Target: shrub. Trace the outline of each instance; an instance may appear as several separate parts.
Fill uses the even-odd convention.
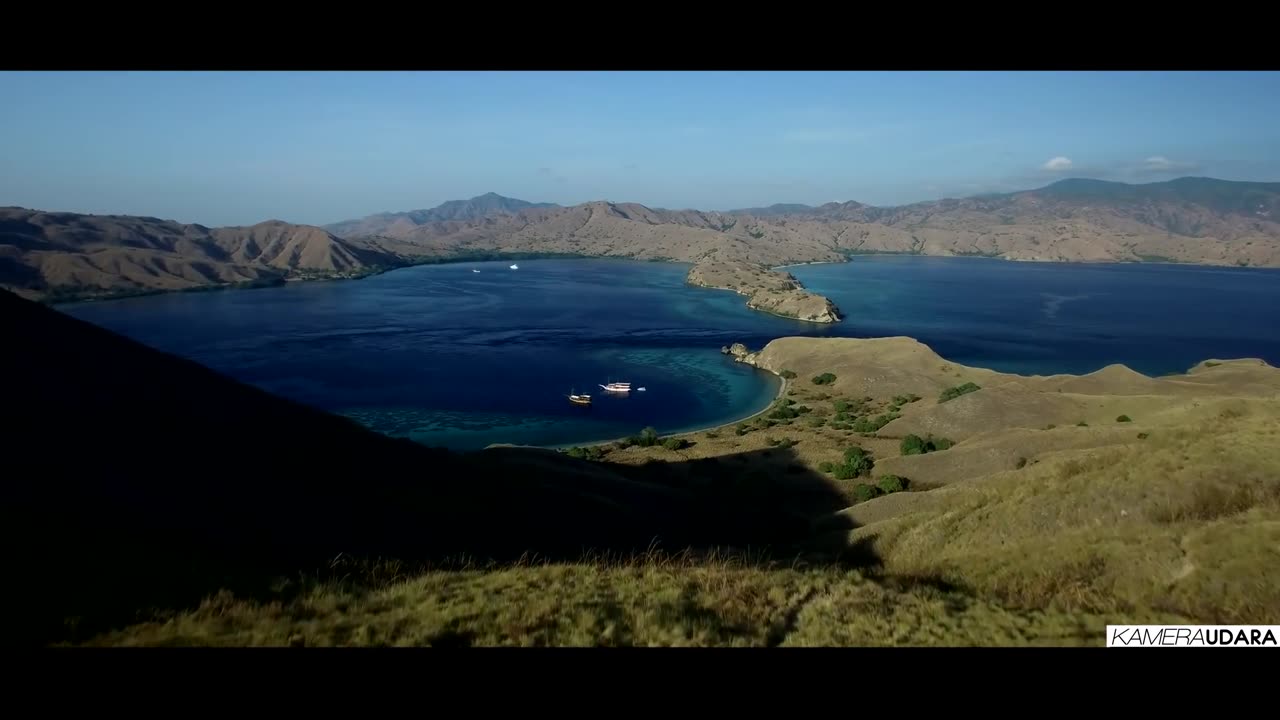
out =
[[[905,487],[901,479],[895,475],[890,474],[882,476],[877,484],[878,489],[884,494],[888,494],[903,491]]]
[[[915,402],[921,399],[921,397],[914,394],[908,395],[898,395],[893,398],[893,404],[899,406]]]
[[[687,445],[687,440],[683,438],[678,438],[672,437],[663,442],[663,447],[671,451],[676,451],[684,449]]]
[[[906,455],[925,454],[926,452],[924,440],[915,434],[910,434],[903,438],[900,444],[900,455]]]
[[[795,372],[788,369],[784,369],[779,373],[780,377],[787,379],[793,379],[797,377],[797,375]]]
[[[845,480],[852,479],[858,476],[858,472],[847,464],[839,465],[834,468],[834,477],[838,479]]]
[[[860,483],[853,488],[854,496],[857,502],[863,502],[872,499],[878,495],[878,489],[870,484]]]
[[[829,372],[813,377],[812,382],[816,385],[828,385],[833,383],[837,379],[835,375]]]
[[[872,433],[877,431],[893,420],[900,416],[896,413],[889,413],[880,415],[873,419],[863,418],[858,418],[853,424],[853,429],[860,433]]]
[[[1144,432],[1138,434],[1138,439],[1143,440],[1147,439],[1149,437],[1148,433]]]
[[[1084,421],[1082,420],[1077,423],[1078,428],[1079,427],[1088,427],[1088,424]]]
[[[836,464],[829,461],[825,461],[819,464],[819,471],[826,473],[833,473],[836,469]]]
[[[967,382],[961,385],[952,387],[945,390],[940,394],[938,401],[940,403],[946,402],[959,396],[979,390],[981,387],[972,382]]]
[[[807,414],[812,412],[812,408],[806,405],[801,405],[795,409],[800,414]]]
[[[838,412],[843,413],[849,411],[852,407],[851,403],[845,400],[837,400],[833,402],[833,408]]]
[[[817,428],[823,427],[827,422],[825,418],[815,417],[810,419],[808,423],[810,427]]]
[[[800,413],[795,409],[786,406],[782,406],[769,413],[768,418],[771,419],[778,420],[793,419],[799,416]]]
[[[855,475],[869,475],[874,466],[874,460],[867,452],[860,447],[855,446],[846,450],[844,455],[845,461],[845,466],[849,468]]]
[[[1027,463],[1027,459],[1024,457],[1019,457],[1016,463],[1016,468],[1019,469],[1023,468]]]
[[[715,431],[709,431],[705,433],[707,438],[711,439],[715,439],[719,437],[719,433]]]
[[[1121,414],[1123,415],[1118,416],[1116,420],[1118,422],[1131,422],[1131,418],[1129,416]]]
[[[652,427],[646,427],[636,436],[630,439],[632,444],[642,447],[650,447],[659,444],[659,437],[657,431]]]
[[[913,434],[910,434],[903,438],[900,444],[900,451],[902,455],[925,454],[931,452],[949,449],[954,443],[946,438],[935,439],[931,435],[926,439]]]

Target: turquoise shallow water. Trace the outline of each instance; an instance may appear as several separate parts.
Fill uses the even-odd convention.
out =
[[[955,362],[1023,373],[1088,372],[1116,361],[1150,374],[1178,371],[1209,357],[1260,357],[1280,366],[1280,272],[1169,266],[1028,264],[965,258],[861,257],[849,264],[794,267],[789,270],[815,291],[832,297],[849,318],[836,326],[812,325],[749,311],[735,293],[685,286],[686,265],[610,260],[522,260],[513,272],[506,263],[450,264],[409,268],[357,281],[302,283],[254,290],[166,295],[66,306],[62,310],[293,399],[347,415],[381,432],[456,449],[475,449],[494,443],[560,445],[612,439],[652,426],[666,434],[735,420],[765,408],[777,393],[777,379],[720,355],[719,347],[738,341],[756,349],[778,336],[795,335],[869,337],[891,335],[914,336]],[[605,395],[597,385],[623,379],[647,390],[621,397]],[[572,406],[565,396],[575,390],[596,396],[591,408]]]
[[[494,443],[557,445],[614,439],[651,426],[666,434],[734,420],[760,411],[776,396],[778,381],[771,375],[731,361],[718,350],[750,333],[787,334],[800,324],[783,320],[762,323],[730,293],[685,286],[687,266],[614,260],[521,261],[514,272],[504,263],[452,264],[409,268],[356,281],[294,284],[280,288],[154,296],[65,307],[67,312],[192,359],[279,394],[349,416],[381,432],[456,449],[475,449]],[[647,389],[622,396],[604,394],[598,384],[624,380]],[[590,392],[596,401],[589,409],[569,404],[567,393]]]

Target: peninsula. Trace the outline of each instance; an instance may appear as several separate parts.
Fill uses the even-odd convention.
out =
[[[731,290],[748,298],[747,307],[783,317],[817,323],[835,323],[841,320],[839,310],[829,299],[804,290],[802,284],[789,273],[743,262],[707,262],[694,265],[687,277],[689,283],[696,286]]]
[[[1038,189],[1000,195],[930,201],[898,207],[873,207],[855,202],[778,206],[729,211],[672,210],[598,200],[568,207],[510,199],[493,193],[424,210],[378,214],[321,227],[273,221],[242,227],[211,228],[151,217],[90,215],[0,207],[0,285],[30,299],[55,301],[142,293],[274,284],[288,280],[354,278],[409,265],[460,260],[541,257],[608,257],[692,263],[691,283],[740,291],[754,310],[831,323],[840,313],[790,279],[773,278],[768,268],[797,263],[842,262],[867,254],[987,257],[1030,262],[1165,262],[1244,267],[1280,267],[1280,184],[1189,177],[1141,185],[1072,178]]]

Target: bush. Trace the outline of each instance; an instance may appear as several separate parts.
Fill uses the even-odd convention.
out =
[[[853,488],[854,496],[857,502],[864,502],[877,496],[879,492],[877,488],[871,485],[863,483],[860,483]]]
[[[926,452],[924,440],[915,434],[910,434],[903,438],[900,444],[900,455],[906,455],[925,454]]]
[[[768,418],[778,420],[793,419],[799,416],[800,413],[795,409],[786,406],[782,406],[769,413]]]
[[[813,377],[812,382],[816,385],[828,385],[833,383],[837,379],[835,375],[829,372]]]
[[[1147,439],[1149,437],[1148,433],[1144,432],[1137,435],[1138,439],[1143,440]]]
[[[825,461],[819,464],[819,471],[826,473],[832,473],[836,470],[837,466],[835,463],[829,461]]]
[[[877,431],[893,420],[900,416],[896,413],[881,414],[874,419],[862,418],[855,420],[852,427],[856,431],[860,433],[873,433]]]
[[[719,433],[715,431],[709,431],[705,433],[705,434],[708,439],[716,439],[719,437]]]
[[[908,395],[898,395],[893,398],[893,404],[899,406],[915,402],[921,399],[921,397],[914,394]]]
[[[674,438],[668,438],[663,444],[664,448],[671,451],[676,451],[684,449],[688,444],[686,439],[672,437]]]
[[[946,402],[959,396],[979,390],[981,387],[972,382],[968,382],[961,385],[952,387],[945,390],[940,394],[938,401],[940,403]]]
[[[1088,424],[1084,421],[1082,420],[1077,423],[1078,428],[1079,427],[1088,427]]]
[[[858,472],[847,464],[839,465],[834,468],[834,477],[838,479],[845,480],[852,479],[858,476]]]
[[[632,440],[632,444],[643,447],[650,447],[659,444],[659,437],[657,431],[652,427],[646,427],[636,436]]]
[[[1023,468],[1027,463],[1027,459],[1024,457],[1019,457],[1016,463],[1016,468],[1019,469]]]
[[[787,379],[793,379],[797,377],[797,375],[795,372],[788,369],[784,369],[779,373],[780,377]]]
[[[877,484],[878,489],[884,494],[888,494],[903,491],[905,487],[901,479],[895,475],[890,474],[882,476]]]
[[[568,456],[578,459],[595,460],[603,459],[605,452],[600,446],[593,446],[585,448],[576,446],[567,449],[565,452]]]
[[[945,437],[936,439],[931,435],[926,439],[913,434],[910,434],[903,438],[900,444],[900,451],[902,455],[926,454],[930,452],[946,450],[953,446],[953,442]]]
[[[768,444],[772,447],[778,447],[782,449],[786,449],[792,447],[798,442],[790,438],[783,438],[781,439],[769,439]]]
[[[855,446],[846,450],[844,455],[845,461],[845,466],[849,468],[855,475],[869,475],[874,466],[874,460],[866,451],[859,447]]]
[[[1128,415],[1123,415],[1118,416],[1116,420],[1118,422],[1132,422]]]

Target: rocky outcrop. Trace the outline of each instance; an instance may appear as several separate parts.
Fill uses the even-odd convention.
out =
[[[689,272],[687,280],[690,284],[705,287],[731,290],[748,298],[747,306],[752,309],[806,322],[823,323],[835,323],[841,320],[840,312],[833,302],[822,296],[806,291],[796,278],[789,273],[773,270],[746,262],[706,262],[696,264]]]
[[[763,368],[759,363],[759,352],[751,352],[743,343],[734,343],[731,345],[720,348],[722,353],[732,356],[735,361],[759,368],[768,370],[768,368]]]

